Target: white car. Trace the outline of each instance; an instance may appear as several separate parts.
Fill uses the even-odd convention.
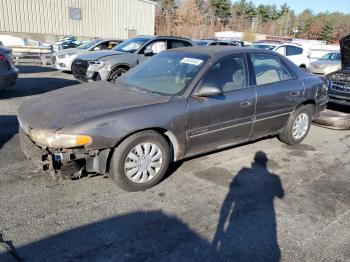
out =
[[[304,47],[298,44],[287,43],[278,46],[273,49],[273,51],[274,51],[284,56],[285,56],[294,63],[300,67],[306,69],[309,67],[310,61],[310,49],[304,46]]]
[[[339,46],[328,45],[314,44],[307,44],[289,43],[285,43],[274,48],[273,51],[274,51],[285,56],[294,63],[300,67],[304,69],[309,69],[310,63],[315,61],[319,59],[328,53],[338,51],[339,53]]]
[[[72,63],[77,57],[79,55],[90,52],[104,50],[110,50],[118,44],[122,42],[122,40],[114,39],[96,39],[89,41],[76,48],[71,48],[62,50],[57,52],[53,54],[51,62],[53,66],[57,69],[61,71],[72,71]]]

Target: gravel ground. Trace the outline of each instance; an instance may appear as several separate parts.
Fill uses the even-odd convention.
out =
[[[28,65],[20,67],[21,73],[19,81],[15,87],[0,94],[0,261],[202,261],[350,261],[350,131],[336,131],[313,126],[307,138],[299,146],[289,147],[279,142],[276,138],[268,139],[195,158],[173,165],[170,176],[157,186],[145,192],[128,193],[113,185],[110,179],[99,176],[74,180],[54,180],[46,174],[37,170],[25,157],[19,148],[18,129],[16,111],[19,105],[27,99],[48,91],[77,83],[70,74],[57,72],[47,67]]]

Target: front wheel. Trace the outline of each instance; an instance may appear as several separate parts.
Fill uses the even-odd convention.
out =
[[[169,145],[165,138],[155,131],[147,130],[132,135],[123,141],[115,150],[112,157],[110,167],[110,174],[115,183],[125,190],[128,191],[141,191],[152,187],[161,181],[165,174],[168,168],[170,160],[170,154]]]
[[[115,84],[117,79],[127,72],[128,70],[124,68],[118,68],[114,70],[111,74],[109,81],[114,84]]]
[[[294,145],[300,143],[306,136],[309,131],[311,125],[314,109],[315,108],[311,105],[304,105],[306,106],[301,106],[296,109],[292,114],[288,122],[285,127],[283,132],[279,135],[279,139],[283,142],[290,145]]]

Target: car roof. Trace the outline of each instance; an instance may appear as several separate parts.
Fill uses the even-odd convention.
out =
[[[95,40],[99,40],[100,42],[107,41],[124,41],[122,39],[114,38],[113,38],[99,39],[101,38]]]
[[[214,59],[218,59],[227,55],[233,54],[252,53],[263,53],[275,55],[278,53],[272,51],[256,48],[238,47],[234,47],[206,46],[194,46],[192,47],[184,47],[173,49],[168,50],[167,52],[185,52],[193,54],[210,56]]]
[[[188,38],[179,37],[171,36],[155,36],[154,38],[158,39],[159,38],[163,38],[172,39],[177,40],[175,39],[182,40],[186,40],[192,42],[194,41]]]

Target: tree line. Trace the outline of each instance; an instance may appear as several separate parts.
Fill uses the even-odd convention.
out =
[[[343,36],[350,33],[350,14],[338,12],[323,12],[316,14],[310,9],[307,9],[298,14],[286,4],[280,6],[265,4],[255,5],[252,1],[240,0],[233,3],[229,0],[157,0],[156,15],[156,35],[173,35],[197,39],[213,37],[215,32],[220,31],[233,31],[244,32],[244,40],[253,42],[255,33],[288,38],[301,38],[327,41],[329,43],[336,42]]]

